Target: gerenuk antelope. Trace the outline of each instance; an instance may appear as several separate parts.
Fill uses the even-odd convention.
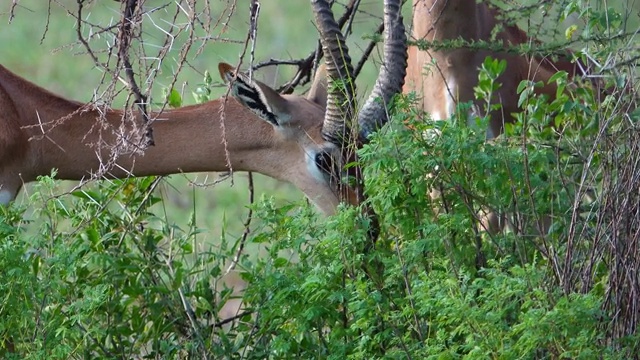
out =
[[[121,155],[105,175],[116,178],[210,171],[252,171],[291,183],[299,189],[325,214],[333,214],[341,200],[353,204],[356,200],[353,191],[339,181],[341,175],[333,164],[342,164],[342,152],[349,113],[339,109],[343,103],[336,90],[326,93],[322,80],[314,82],[318,87],[310,92],[313,96],[281,95],[269,87],[235,71],[230,65],[222,63],[218,67],[223,80],[229,81],[234,98],[222,98],[205,103],[151,114],[155,145],[147,148],[143,154]],[[100,110],[93,106],[65,99],[34,84],[0,66],[0,204],[6,204],[13,200],[23,185],[57,168],[57,179],[80,180],[90,177],[109,161],[109,154],[101,155],[96,149],[103,144],[116,144],[126,115],[122,110]],[[383,66],[369,100],[360,113],[366,120],[362,122],[366,130],[383,121],[384,106],[373,99],[380,97],[386,101],[401,90],[405,74],[406,46],[398,1],[385,0],[386,39],[384,63],[394,67]],[[344,40],[330,10],[328,1],[312,1],[321,32],[325,62],[329,79],[347,79],[350,73],[342,71],[351,65],[345,51]],[[220,123],[224,117],[226,131],[223,138]]]

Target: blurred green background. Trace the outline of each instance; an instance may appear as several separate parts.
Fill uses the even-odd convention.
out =
[[[100,94],[107,86],[100,81],[104,71],[95,66],[91,58],[77,41],[75,14],[78,8],[77,0],[59,0],[50,4],[43,0],[20,0],[13,10],[15,17],[10,21],[11,1],[0,4],[0,42],[3,46],[0,52],[0,63],[17,74],[49,90],[68,98],[85,102],[91,100],[94,93]],[[195,211],[198,226],[206,230],[199,238],[206,240],[216,239],[224,231],[232,237],[241,235],[249,196],[246,173],[234,173],[233,184],[228,180],[214,186],[194,187],[192,183],[210,183],[219,178],[217,174],[174,175],[165,179],[157,192],[163,197],[167,222],[185,228],[191,214]],[[226,40],[196,41],[187,54],[188,65],[180,70],[174,88],[182,93],[184,105],[196,103],[191,93],[202,81],[205,70],[210,71],[214,81],[213,98],[220,97],[226,89],[218,77],[217,64],[222,61],[237,65],[244,46],[233,41],[245,41],[249,27],[249,1],[240,1],[230,17],[230,7],[235,3],[215,0],[211,2],[211,30],[208,35],[200,26],[192,26],[197,37],[219,37]],[[306,1],[263,1],[261,5],[255,58],[257,62],[273,58],[284,59],[305,57],[316,47],[317,33],[313,23],[310,3]],[[173,24],[186,25],[187,17],[181,14],[174,20],[177,9],[176,2],[152,0],[143,3],[146,10],[156,9],[145,18],[143,28],[146,56],[153,57],[165,40],[163,31],[168,31]],[[369,41],[361,36],[373,32],[380,22],[381,4],[374,2],[361,5],[363,11],[354,22],[355,35],[351,36],[349,44],[356,62]],[[85,2],[82,16],[97,27],[81,26],[81,32],[86,37],[101,26],[105,27],[119,23],[120,17],[120,2],[102,1]],[[152,88],[153,101],[161,102],[162,90],[171,84],[188,31],[183,31],[175,40],[162,63],[148,61],[161,70]],[[255,174],[256,198],[273,197],[279,204],[304,201],[302,193],[292,186]],[[254,74],[256,78],[272,86],[278,86],[291,79],[296,69],[290,66],[264,68]],[[375,78],[377,71],[370,63],[360,77],[360,96],[364,96]],[[93,37],[90,43],[94,50],[105,49],[105,43],[113,42],[113,36]],[[76,183],[60,182],[59,193],[69,189]],[[28,185],[17,200],[21,203],[27,203]],[[203,11],[206,2],[199,0],[197,11]],[[158,216],[165,213],[157,204],[154,210]],[[123,102],[121,96],[116,99],[114,106],[122,106]],[[336,14],[341,14],[344,8],[336,4]],[[309,85],[296,89],[296,93],[303,93]],[[245,70],[249,61],[248,50],[243,66]],[[185,2],[181,2],[182,10],[188,12]],[[102,54],[98,54],[102,62],[108,58]],[[200,20],[206,23],[208,18],[201,16]]]

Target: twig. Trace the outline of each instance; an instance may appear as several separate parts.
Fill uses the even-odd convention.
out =
[[[8,23],[10,24],[15,16],[15,9],[17,5],[17,0],[13,0],[10,8],[9,17]]]
[[[46,36],[47,32],[48,33],[51,16],[51,1],[48,2],[47,16],[44,30],[40,40],[40,45],[42,45]],[[15,4],[15,0],[14,0],[14,4]]]
[[[347,10],[344,15],[343,13],[343,18],[348,21],[346,28],[344,32],[344,36],[347,37],[352,33],[352,28],[355,17],[356,16],[350,16],[353,12],[349,9],[352,8],[358,8],[360,3],[360,0],[352,0],[350,4],[347,6]],[[343,24],[339,22],[339,26],[342,28]],[[345,14],[349,14],[346,16],[345,18]]]
[[[240,241],[239,246],[233,259],[226,272],[226,274],[234,270],[238,263],[243,252],[246,242],[247,238],[251,231],[250,225],[252,220],[253,210],[252,206],[255,202],[253,177],[252,172],[249,172],[248,175],[249,200],[250,205],[246,221],[243,225],[244,229],[242,237]]]
[[[257,22],[259,11],[260,5],[258,0],[252,0],[250,7],[250,28],[247,35],[243,48],[239,57],[239,61],[236,68],[239,69],[245,56],[250,42],[252,45],[250,52],[250,61],[253,61],[253,53],[255,44],[255,40],[257,35]],[[250,65],[249,78],[252,79],[252,74],[251,63]]]
[[[141,93],[140,89],[135,81],[133,69],[129,57],[129,48],[131,44],[132,32],[132,25],[134,21],[135,12],[138,7],[138,0],[126,0],[123,16],[119,29],[118,48],[118,61],[123,64],[126,77],[126,82],[129,89],[133,94],[140,113],[142,114],[144,127],[145,127],[144,142],[141,144],[143,148],[147,146],[153,146],[154,144],[152,127],[150,125],[149,117],[147,109],[147,97]]]
[[[230,170],[229,172],[219,173],[218,174],[218,178],[211,182],[208,182],[208,179],[209,175],[205,175],[205,180],[202,182],[197,182],[194,180],[190,180],[186,175],[188,174],[181,172],[181,173],[187,181],[190,186],[192,186],[200,188],[204,188],[217,185],[218,184],[223,182],[232,177],[232,174]]]
[[[238,314],[220,321],[215,323],[214,326],[215,327],[219,327],[217,328],[224,326],[224,325],[233,321],[241,318],[247,315],[253,314],[252,313],[252,311],[243,311],[242,313]]]
[[[84,0],[77,0],[78,7],[76,21],[76,31],[78,39],[82,44],[86,48],[87,52],[97,66],[101,66],[100,62],[96,55],[95,55],[87,41],[82,34],[82,12],[83,8]]]
[[[374,35],[374,39],[370,41],[362,56],[360,60],[355,67],[353,74],[354,78],[357,78],[364,65],[369,58],[370,55],[377,44],[376,38]],[[384,23],[381,23],[376,30],[375,35],[381,35],[384,30]]]
[[[250,59],[249,74],[249,78],[253,80],[252,66],[253,68],[255,48],[257,37],[258,24],[258,20],[260,8],[260,4],[258,0],[252,0],[250,7],[250,28],[249,37],[251,41]]]

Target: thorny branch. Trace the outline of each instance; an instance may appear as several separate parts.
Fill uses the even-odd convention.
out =
[[[123,10],[123,15],[119,29],[119,33],[118,42],[119,46],[118,53],[118,61],[124,68],[126,79],[126,83],[129,89],[134,95],[135,101],[142,116],[145,130],[144,140],[141,145],[143,149],[154,144],[152,129],[149,119],[147,107],[147,96],[141,93],[140,89],[135,80],[133,68],[130,61],[129,52],[131,41],[134,36],[132,28],[134,24],[141,23],[136,15],[139,5],[137,0],[123,0],[125,7]]]
[[[378,43],[375,39],[377,36],[382,34],[384,30],[384,23],[381,23],[376,30],[374,40],[371,40],[365,49],[363,55],[359,61],[354,68],[354,77],[357,78],[362,69],[366,62]]]
[[[251,56],[250,60],[252,63],[255,49],[257,34],[259,10],[260,8],[260,4],[258,0],[252,0],[250,6],[250,28],[247,34],[246,40],[244,41],[242,50],[236,68],[239,68],[241,65],[249,45],[251,43],[250,57]],[[231,87],[229,86],[224,96],[224,100],[221,104],[219,111],[220,119],[219,124],[222,135],[222,141],[224,148],[225,157],[228,169],[228,173],[231,180],[231,184],[233,185],[233,169],[231,165],[230,156],[226,139],[226,115],[225,110]],[[234,1],[232,9],[235,9],[236,5]]]
[[[99,178],[110,170],[120,156],[141,150],[153,141],[150,127],[167,105],[167,98],[152,102],[159,107],[159,111],[151,111],[150,94],[157,76],[169,69],[174,75],[164,86],[172,89],[177,82],[177,76],[185,65],[190,66],[188,56],[196,56],[208,42],[245,43],[238,40],[220,37],[227,31],[236,6],[235,2],[227,3],[225,8],[220,9],[217,17],[211,18],[211,0],[196,0],[166,1],[151,7],[143,0],[121,0],[114,2],[98,2],[83,0],[76,0],[71,7],[57,0],[49,0],[49,16],[54,5],[66,12],[76,23],[77,42],[61,47],[66,49],[80,48],[82,52],[89,55],[102,74],[102,78],[94,94],[94,101],[82,109],[95,108],[102,114],[110,107],[115,97],[123,92],[119,82],[124,84],[129,94],[121,125],[107,124],[103,118],[97,118],[96,124],[91,130],[99,133],[99,140],[92,144],[103,164],[93,178]],[[94,6],[106,6],[121,14],[118,20],[93,17],[89,18]],[[201,43],[196,54],[189,48],[197,42]],[[64,119],[47,124],[50,128],[60,125]],[[136,107],[141,116],[132,116],[132,107]],[[48,32],[48,20],[42,35],[43,40]],[[142,22],[149,24],[142,33]],[[145,124],[135,124],[140,117]],[[138,132],[140,127],[144,128],[145,134]],[[14,1],[11,13],[18,2]]]

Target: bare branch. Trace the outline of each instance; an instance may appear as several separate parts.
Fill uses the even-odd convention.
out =
[[[243,225],[244,229],[242,237],[235,255],[231,263],[227,269],[226,274],[230,273],[237,265],[244,250],[247,238],[251,231],[251,227],[250,227],[253,216],[253,210],[252,206],[255,202],[255,195],[253,179],[253,175],[250,171],[248,175],[249,205],[250,205],[246,221]]]
[[[379,35],[384,31],[384,23],[381,23],[374,34],[374,39],[371,40],[368,45],[365,49],[363,55],[359,61],[354,68],[354,73],[353,75],[356,79],[369,57],[372,52],[375,48],[378,42],[375,38]]]
[[[119,32],[118,45],[119,43],[118,56],[119,63],[123,65],[129,90],[134,94],[135,101],[142,116],[145,129],[145,140],[142,144],[143,148],[154,145],[153,134],[149,118],[147,107],[147,96],[141,93],[140,89],[135,80],[133,69],[129,57],[129,50],[133,33],[132,27],[136,22],[136,12],[138,8],[138,0],[126,0],[124,10]]]
[[[8,23],[10,24],[15,16],[15,9],[17,5],[17,0],[12,0],[12,3],[10,9],[9,15],[9,19]]]

